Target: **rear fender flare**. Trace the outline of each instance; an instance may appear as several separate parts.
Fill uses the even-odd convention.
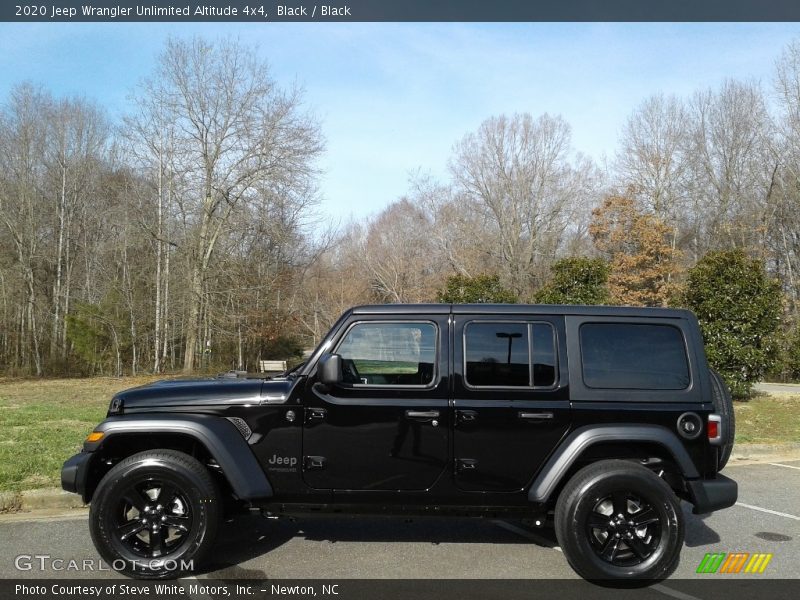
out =
[[[529,489],[528,494],[529,501],[537,503],[547,502],[559,484],[582,453],[593,444],[605,442],[641,442],[654,443],[662,446],[670,453],[686,479],[695,479],[700,476],[694,463],[676,435],[665,427],[654,425],[636,425],[610,424],[608,425],[589,425],[574,430],[551,455]]]

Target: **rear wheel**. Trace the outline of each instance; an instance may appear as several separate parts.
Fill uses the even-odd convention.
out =
[[[114,569],[132,577],[154,579],[175,577],[196,568],[213,543],[218,525],[220,510],[217,486],[204,466],[190,456],[173,450],[157,450],[139,453],[126,458],[109,471],[99,484],[91,503],[90,528],[93,541],[102,558]]]
[[[555,510],[555,529],[558,540],[570,564],[578,574],[589,580],[620,579],[650,581],[666,578],[677,566],[684,538],[684,525],[679,501],[669,486],[651,471],[637,464],[616,460],[607,460],[587,466],[573,476],[560,494]]]
[[[720,448],[718,464],[718,469],[721,470],[725,467],[729,459],[734,445],[735,429],[735,414],[733,408],[733,403],[732,396],[728,387],[719,373],[710,369],[710,375],[712,387],[712,395],[715,412],[721,416],[722,433],[723,437],[722,444]]]

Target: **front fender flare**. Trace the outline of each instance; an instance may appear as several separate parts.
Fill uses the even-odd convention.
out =
[[[220,466],[237,496],[244,500],[273,497],[273,489],[267,477],[247,443],[234,425],[224,418],[205,415],[172,415],[145,414],[137,415],[109,417],[97,426],[94,431],[103,432],[104,436],[100,441],[92,443],[84,442],[84,452],[94,452],[110,439],[120,435],[173,434],[187,436],[204,445]]]
[[[694,463],[676,435],[665,427],[654,425],[636,425],[611,424],[607,425],[589,425],[574,430],[551,455],[529,489],[528,494],[529,501],[542,504],[548,500],[562,479],[582,453],[591,445],[602,442],[642,442],[653,443],[663,446],[671,455],[687,479],[694,479],[700,476]]]

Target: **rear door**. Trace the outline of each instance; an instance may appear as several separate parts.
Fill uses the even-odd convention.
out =
[[[454,364],[454,450],[457,487],[467,491],[494,492],[511,492],[524,490],[570,426],[570,407],[568,398],[566,360],[563,317],[527,315],[514,315],[506,319],[480,315],[455,315]]]

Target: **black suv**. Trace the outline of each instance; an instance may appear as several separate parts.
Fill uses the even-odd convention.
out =
[[[362,306],[346,311],[305,363],[279,376],[259,379],[233,374],[212,379],[164,381],[120,392],[112,399],[107,418],[87,437],[82,452],[66,461],[62,471],[62,486],[91,502],[90,533],[101,556],[116,569],[135,577],[170,577],[197,566],[211,549],[222,513],[231,508],[261,509],[275,515],[317,511],[524,517],[541,526],[552,524],[568,562],[584,578],[660,579],[673,572],[685,537],[680,499],[692,503],[697,514],[732,506],[737,499],[737,483],[719,474],[731,453],[734,425],[730,394],[717,374],[709,370],[696,317],[689,311],[614,307],[432,304]]]

